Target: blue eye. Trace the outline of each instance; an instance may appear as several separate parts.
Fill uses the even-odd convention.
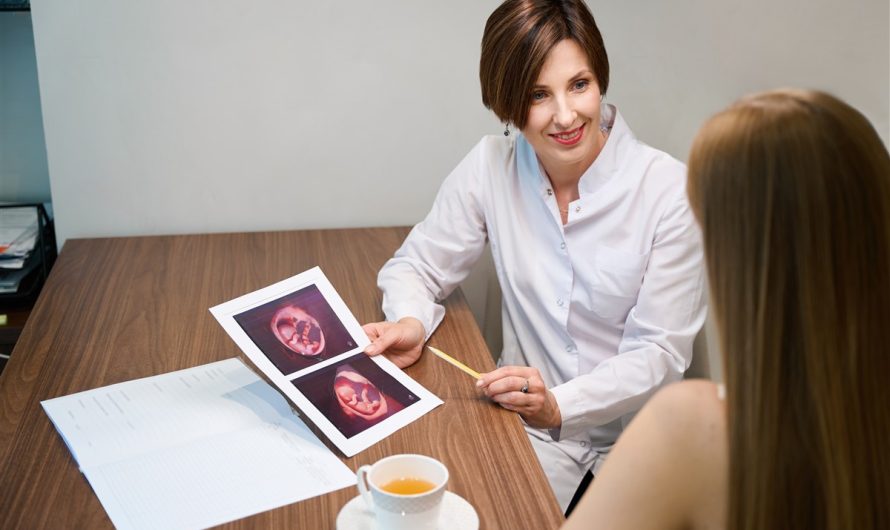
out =
[[[535,101],[539,101],[543,100],[546,96],[546,93],[545,93],[541,91],[537,91],[533,93],[532,98]]]
[[[586,89],[589,85],[589,82],[585,80],[580,80],[575,82],[574,87],[575,90],[582,90]]]

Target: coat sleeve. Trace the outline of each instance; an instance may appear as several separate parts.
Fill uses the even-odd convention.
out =
[[[418,319],[423,325],[428,339],[444,317],[444,307],[440,304],[468,274],[484,249],[487,238],[483,209],[484,173],[486,148],[484,138],[458,165],[442,184],[431,210],[422,222],[415,226],[392,258],[383,266],[378,276],[378,286],[383,293],[383,310],[387,320],[394,321],[410,316]]]

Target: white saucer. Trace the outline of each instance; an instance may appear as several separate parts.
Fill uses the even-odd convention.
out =
[[[442,505],[440,509],[439,528],[451,530],[479,530],[479,521],[477,513],[471,504],[460,496],[449,491],[446,491],[442,501]],[[337,516],[336,525],[336,530],[377,530],[376,520],[373,513],[367,506],[360,494],[345,504]]]

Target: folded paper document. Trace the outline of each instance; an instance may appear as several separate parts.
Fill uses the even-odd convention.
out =
[[[43,407],[71,451],[116,528],[125,529],[206,528],[356,484],[354,475],[304,424],[281,395],[238,359],[234,358],[184,370],[108,386],[42,402]]]
[[[362,351],[371,341],[320,268],[315,268],[212,308],[211,312],[251,361],[347,456],[351,456],[381,440],[442,404],[441,400],[406,374],[383,356],[369,357]]]

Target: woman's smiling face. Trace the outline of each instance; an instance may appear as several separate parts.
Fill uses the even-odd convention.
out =
[[[534,85],[527,123],[521,131],[548,172],[561,169],[578,168],[583,171],[592,164],[604,144],[604,138],[599,129],[601,112],[601,93],[592,68],[582,48],[573,40],[565,39],[551,49]]]

